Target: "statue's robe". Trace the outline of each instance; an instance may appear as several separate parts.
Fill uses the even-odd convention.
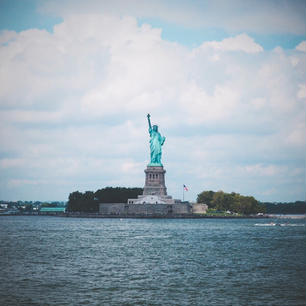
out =
[[[161,136],[159,132],[155,131],[152,129],[149,130],[150,136],[150,143],[151,159],[151,163],[154,164],[160,164],[161,162],[161,155],[162,151],[161,147],[164,142],[164,137]]]

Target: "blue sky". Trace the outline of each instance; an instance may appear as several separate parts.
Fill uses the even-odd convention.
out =
[[[163,163],[167,171],[166,182],[169,194],[181,199],[183,183],[190,187],[186,197],[192,201],[203,190],[215,190],[233,191],[267,201],[291,201],[305,199],[305,55],[306,51],[305,20],[305,1],[208,1],[70,1],[42,1],[25,0],[21,1],[0,1],[0,141],[0,198],[8,200],[66,200],[71,191],[95,190],[107,186],[144,186],[144,169],[149,160],[146,114],[151,113],[153,123],[157,123],[161,133],[167,137],[163,153]]]
[[[196,27],[193,28],[178,24],[165,22],[159,19],[149,18],[139,19],[140,24],[148,23],[154,27],[162,29],[162,38],[166,40],[179,43],[189,47],[197,47],[205,41],[212,41],[210,40],[220,41],[230,36],[239,34],[239,31],[234,31],[237,33],[230,33],[221,28],[214,27],[210,28]],[[249,35],[266,50],[270,50],[278,46],[279,46],[285,49],[293,49],[300,41],[305,39],[305,35],[290,34],[288,33],[267,33],[269,34],[244,31]]]
[[[38,6],[40,2],[36,0],[0,0],[0,30],[13,30],[18,32],[32,28],[45,29],[51,32],[54,25],[62,21],[61,17],[49,16],[38,11]]]

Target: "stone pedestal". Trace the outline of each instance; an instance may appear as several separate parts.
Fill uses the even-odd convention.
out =
[[[174,204],[175,202],[172,197],[167,195],[167,189],[165,185],[165,175],[166,171],[163,168],[163,166],[152,166],[148,165],[146,170],[144,170],[145,174],[145,184],[144,188],[143,195],[139,195],[137,199],[128,199],[128,204]]]
[[[144,170],[145,174],[145,184],[144,188],[143,195],[156,195],[163,196],[167,195],[167,189],[165,185],[165,175],[166,171],[164,170],[162,166],[147,166],[147,170]]]

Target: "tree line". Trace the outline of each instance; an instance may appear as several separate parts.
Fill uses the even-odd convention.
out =
[[[304,201],[296,201],[294,202],[274,203],[266,202],[262,203],[266,208],[266,213],[273,214],[305,214],[306,212],[306,202]]]
[[[87,191],[83,193],[78,191],[72,192],[69,196],[69,200],[67,206],[67,210],[73,212],[99,212],[99,203],[126,203],[129,198],[137,198],[137,196],[143,193],[143,188],[136,188],[114,187],[107,187],[98,190],[94,192],[92,191]]]
[[[230,211],[234,213],[238,213],[247,215],[260,213],[291,214],[306,214],[306,205],[305,201],[298,201],[290,203],[279,203],[259,202],[252,196],[244,196],[234,192],[230,193],[226,193],[222,191],[215,192],[210,190],[201,192],[197,197],[197,202],[207,204],[209,208],[218,210],[219,211]],[[67,206],[67,210],[73,212],[99,212],[99,203],[127,203],[128,198],[135,198],[143,193],[143,188],[107,187],[98,190],[94,192],[92,191],[81,192],[77,191],[70,193]]]
[[[215,192],[213,191],[203,191],[202,193],[198,194],[197,199],[197,203],[204,203],[208,205],[208,208],[212,208],[221,211],[228,211],[243,214],[250,215],[248,214],[264,213],[266,210],[265,206],[258,201],[252,196],[244,196],[234,192],[230,193],[226,193],[222,191]]]
[[[306,201],[287,202],[277,203],[265,202],[261,202],[257,201],[254,197],[250,196],[244,196],[234,192],[230,193],[226,193],[222,191],[215,192],[213,191],[204,191],[197,195],[197,203],[203,203],[207,204],[209,208],[216,209],[220,211],[229,211],[244,214],[266,213],[271,214],[306,214]]]
[[[143,188],[108,187],[97,190],[96,192],[91,191],[81,192],[77,191],[70,193],[67,206],[67,210],[73,212],[99,212],[99,203],[127,203],[128,198],[137,198],[137,196],[143,193]],[[243,196],[237,193],[226,193],[222,191],[215,192],[213,191],[204,191],[197,196],[197,202],[207,204],[209,208],[213,208],[222,211],[228,211],[244,214],[252,214],[261,212],[265,212],[265,206],[261,204],[252,196]]]

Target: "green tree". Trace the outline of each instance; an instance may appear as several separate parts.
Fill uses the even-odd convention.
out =
[[[81,192],[77,191],[70,193],[67,208],[68,211],[81,211],[82,205],[82,198],[83,194]]]
[[[265,212],[265,207],[258,202],[254,197],[250,196],[243,196],[238,193],[226,193],[222,191],[215,192],[211,191],[204,191],[198,195],[197,200],[198,203],[203,203],[207,204],[209,208],[214,208],[220,211],[228,211],[244,214],[254,214],[260,212]]]
[[[143,193],[143,189],[141,188],[135,188],[115,187],[116,188],[110,187],[105,187],[107,188],[100,189],[95,192],[95,196],[101,204],[102,203],[126,203],[129,198],[137,198],[137,196]]]
[[[99,203],[126,203],[129,198],[137,198],[137,196],[143,192],[143,188],[134,188],[114,187],[116,188],[110,187],[106,187],[106,188],[95,191],[97,192],[87,191],[84,193],[77,191],[70,193],[67,208],[68,211],[75,212],[99,212]]]
[[[197,199],[197,203],[202,203],[207,204],[209,208],[213,208],[211,203],[213,199],[213,197],[215,193],[216,192],[210,191],[203,191],[202,193],[198,194]]]
[[[90,191],[86,191],[83,195],[82,200],[82,211],[87,212],[98,212],[99,210],[98,202],[95,199],[95,197],[94,192]]]
[[[224,208],[225,197],[225,193],[223,191],[219,191],[215,193],[214,192],[213,198],[211,202],[211,207],[216,209],[220,211],[226,210]]]

